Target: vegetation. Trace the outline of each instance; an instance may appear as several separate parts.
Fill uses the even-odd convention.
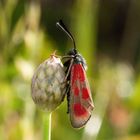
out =
[[[52,113],[51,140],[91,140],[95,139],[100,140],[136,140],[140,139],[140,60],[140,37],[140,1],[102,1],[82,0],[72,1],[68,0],[64,1],[60,0],[58,1],[46,0],[37,1],[19,0],[0,0],[0,140],[39,140],[48,138],[48,122],[49,116],[44,112],[35,106],[31,97],[31,81],[35,68],[52,54],[56,49],[58,55],[63,55],[71,48],[72,44],[63,33],[56,28],[55,23],[60,19],[62,19],[74,35],[79,52],[82,54],[87,61],[88,67],[87,74],[92,92],[95,106],[92,117],[84,129],[76,130],[71,127],[68,114],[67,113],[67,103],[66,99],[60,107]]]

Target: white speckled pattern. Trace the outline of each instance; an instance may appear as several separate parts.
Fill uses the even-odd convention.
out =
[[[60,58],[58,58],[53,55],[51,55],[49,59],[46,60],[42,63],[40,65],[35,72],[32,79],[32,86],[31,84],[32,92],[32,96],[33,100],[35,103],[36,104],[43,109],[48,112],[50,112],[52,111],[60,105],[65,95],[66,88],[64,78],[65,78],[65,74],[63,65],[61,62]]]

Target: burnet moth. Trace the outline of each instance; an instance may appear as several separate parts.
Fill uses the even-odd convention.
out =
[[[32,98],[36,105],[38,106],[47,112],[51,112],[59,106],[62,102],[64,98],[66,91],[65,76],[66,76],[65,73],[63,65],[61,62],[60,58],[58,57],[54,54],[52,54],[49,58],[40,64],[36,70],[33,76],[31,86],[31,91]]]
[[[72,35],[68,30],[62,21],[61,19],[60,21],[56,23],[56,26],[60,28],[61,30],[65,32],[72,41],[74,46],[67,54],[67,55],[63,57],[64,65],[66,69],[65,71],[66,73],[67,86],[66,93],[67,91],[68,108],[68,112],[70,115],[70,119],[71,123],[74,128],[80,128],[84,126],[88,121],[90,118],[94,107],[91,95],[91,93],[85,70],[86,70],[86,63],[84,59],[78,52],[76,46],[75,41]]]

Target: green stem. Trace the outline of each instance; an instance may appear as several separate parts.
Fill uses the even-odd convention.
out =
[[[48,113],[47,116],[44,112],[45,115],[43,117],[43,140],[51,140],[51,113]]]

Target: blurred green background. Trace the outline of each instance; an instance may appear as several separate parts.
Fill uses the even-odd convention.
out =
[[[44,132],[44,112],[36,107],[31,98],[31,91],[30,87],[31,83],[31,79],[36,67],[51,55],[56,49],[58,55],[64,55],[72,46],[71,42],[64,33],[58,30],[54,24],[61,18],[71,31],[75,38],[78,50],[85,58],[87,60],[88,68],[87,74],[93,95],[92,94],[95,106],[92,117],[84,129],[77,130],[72,128],[70,124],[69,117],[67,113],[67,106],[66,99],[59,108],[52,113],[52,128],[51,130],[52,140],[136,140],[140,140],[140,0],[94,0],[39,0],[0,0],[0,140],[43,140]]]

